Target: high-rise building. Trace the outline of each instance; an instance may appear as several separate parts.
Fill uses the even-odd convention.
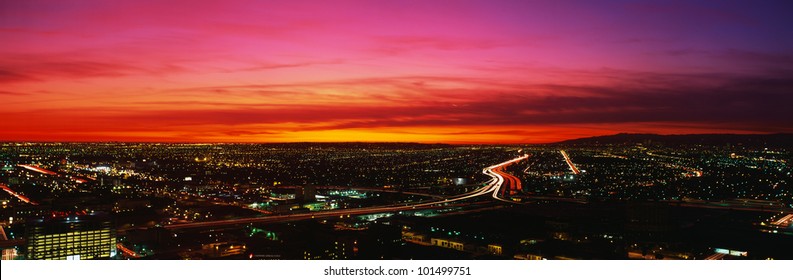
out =
[[[91,259],[108,259],[114,257],[116,252],[116,234],[111,222],[105,214],[93,214],[91,215],[75,215],[45,219],[33,221],[27,225],[26,235],[27,245],[26,259],[70,260]]]

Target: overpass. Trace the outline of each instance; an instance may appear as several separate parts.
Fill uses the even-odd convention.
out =
[[[483,187],[466,193],[432,201],[412,203],[349,209],[342,209],[318,212],[314,213],[305,213],[275,216],[270,216],[199,222],[182,224],[165,225],[164,228],[171,229],[184,229],[223,226],[255,223],[278,222],[284,222],[319,218],[340,217],[354,215],[359,215],[388,212],[406,211],[447,207],[453,203],[459,202],[470,199],[497,192],[501,187],[504,182],[503,176],[498,175],[492,170],[502,168],[525,159],[529,156],[525,155],[483,169],[483,173],[492,177]],[[496,199],[512,202],[508,200],[499,199],[495,194]]]

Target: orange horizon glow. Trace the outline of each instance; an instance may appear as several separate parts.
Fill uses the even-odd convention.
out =
[[[397,1],[393,3],[377,1],[290,1],[286,3],[244,1],[214,1],[99,1],[28,1],[0,3],[0,141],[91,142],[114,141],[122,142],[263,143],[292,142],[402,142],[472,144],[548,143],[577,138],[622,133],[686,134],[701,133],[741,134],[793,132],[793,112],[786,107],[793,103],[793,35],[788,28],[793,20],[774,6],[723,3],[710,6],[664,2],[628,3],[617,1],[592,5],[587,1],[532,3],[525,1]]]

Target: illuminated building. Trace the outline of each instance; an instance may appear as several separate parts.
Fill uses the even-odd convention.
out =
[[[2,260],[12,260],[16,259],[18,255],[18,251],[14,248],[11,248],[7,249],[2,249]]]
[[[487,247],[488,252],[495,255],[502,255],[503,253],[503,248],[501,245],[495,244],[489,244]]]
[[[403,229],[402,234],[402,240],[409,242],[416,243],[416,244],[428,246],[431,245],[430,240],[426,235],[414,232],[408,231],[404,231]]]
[[[451,240],[444,239],[440,238],[431,238],[431,244],[434,246],[448,248],[460,251],[464,251],[465,250],[465,246],[462,242]]]
[[[26,255],[26,259],[69,260],[92,259],[108,259],[114,257],[116,252],[116,242],[115,231],[109,219],[102,214],[60,217],[32,222],[28,226],[26,234],[28,245]]]

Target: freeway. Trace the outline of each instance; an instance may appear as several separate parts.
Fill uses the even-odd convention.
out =
[[[276,222],[284,222],[308,219],[350,216],[351,215],[359,215],[388,212],[408,211],[415,210],[437,208],[443,208],[452,203],[474,198],[498,191],[504,182],[503,176],[495,175],[494,169],[498,169],[525,159],[529,156],[525,155],[520,157],[498,164],[483,169],[483,173],[493,177],[483,187],[473,191],[451,197],[425,202],[420,202],[402,205],[403,204],[349,209],[342,209],[309,213],[293,214],[287,215],[246,218],[178,224],[166,225],[162,227],[169,229],[179,229],[209,227],[235,225],[251,223]],[[495,196],[498,200],[508,201],[499,198]]]
[[[57,173],[53,171],[48,170],[37,166],[23,164],[19,164],[18,166],[26,169],[44,174],[49,175],[57,175]]]
[[[60,176],[62,175],[57,172],[53,171],[42,168],[37,166],[24,164],[19,164],[18,166],[26,169],[29,170],[48,175],[56,176]],[[82,178],[71,176],[67,174],[66,173],[66,177],[78,183],[86,183],[87,181],[88,180]]]
[[[116,246],[117,249],[125,256],[135,258],[140,258],[140,257],[137,253],[132,250],[127,248],[121,243],[117,243]]]
[[[492,185],[494,186],[492,197],[498,200],[511,203],[515,203],[514,201],[503,198],[509,195],[513,195],[522,190],[521,181],[516,177],[504,171],[505,168],[512,164],[524,159],[528,158],[528,154],[513,160],[496,166],[492,166],[483,170],[483,173],[493,178],[497,183]]]
[[[504,171],[504,169],[514,162],[508,164],[495,166],[484,170],[486,175],[493,177],[492,179],[502,183],[495,184],[496,189],[494,190],[492,195],[494,199],[504,202],[516,204],[521,204],[521,202],[517,202],[506,198],[508,197],[517,194],[522,190],[522,184],[519,178],[515,177],[515,176]],[[569,197],[533,196],[530,199],[537,200],[548,200],[575,203],[586,203],[584,199]],[[524,155],[521,160],[528,158],[529,155]]]
[[[793,224],[793,214],[788,214],[777,220],[771,223],[774,225],[782,227]]]
[[[570,169],[573,173],[577,175],[581,173],[580,171],[574,164],[566,152],[567,151],[561,150],[560,151],[560,152],[564,158]]]
[[[1,189],[5,191],[11,195],[26,203],[33,205],[38,205],[38,203],[31,200],[25,196],[16,192],[11,189],[6,185],[2,184],[0,184],[0,189]]]

